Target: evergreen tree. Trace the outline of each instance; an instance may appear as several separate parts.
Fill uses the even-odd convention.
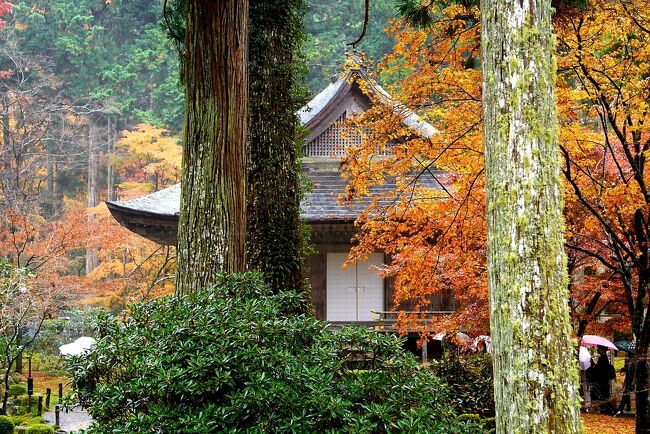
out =
[[[345,50],[349,48],[348,44],[355,40],[359,35],[364,21],[364,0],[306,0],[307,11],[304,19],[306,30],[309,35],[304,44],[304,49],[309,65],[309,70],[307,74],[307,84],[311,92],[317,93],[328,85],[332,76],[340,72],[340,68],[345,58]],[[385,31],[391,19],[397,18],[396,0],[374,0],[370,2],[368,30],[366,34],[358,46],[372,62],[377,62],[392,49],[392,42]]]
[[[250,0],[250,81],[249,90],[250,102],[248,163],[248,212],[247,257],[249,268],[263,272],[270,286],[276,291],[301,288],[303,279],[304,241],[301,235],[300,206],[301,195],[299,157],[302,144],[299,119],[296,113],[305,100],[300,81],[303,74],[304,65],[299,54],[304,35],[303,18],[304,6],[302,0]]]
[[[248,0],[188,0],[186,5],[184,75],[186,103],[185,108],[182,187],[178,234],[177,293],[191,292],[214,285],[219,271],[232,272],[245,270],[246,206],[246,162],[248,83]]]

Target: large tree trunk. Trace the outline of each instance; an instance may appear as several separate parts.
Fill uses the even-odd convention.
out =
[[[650,343],[650,306],[648,300],[650,285],[650,250],[648,246],[648,236],[646,220],[643,209],[636,209],[634,216],[634,227],[639,253],[636,259],[638,263],[638,283],[635,298],[631,304],[633,308],[631,312],[632,320],[632,329],[636,338],[637,355],[636,356],[637,364],[635,372],[636,421],[636,433],[650,433],[650,369],[648,356]]]
[[[301,234],[300,209],[300,184],[298,154],[301,141],[298,131],[299,121],[296,112],[302,105],[297,93],[298,82],[296,62],[304,33],[302,18],[303,0],[251,0],[250,65],[250,122],[248,160],[248,213],[247,256],[249,268],[262,271],[274,291],[302,288],[304,243]]]
[[[498,433],[581,433],[578,391],[578,371],[572,343],[568,304],[566,260],[563,244],[563,202],[559,177],[560,165],[554,91],[555,62],[551,23],[551,0],[482,0],[483,103],[488,205],[488,271],[491,311],[491,324],[494,347],[494,383]]]
[[[99,128],[96,121],[91,114],[89,121],[88,144],[88,165],[87,194],[87,208],[93,208],[99,204],[99,178],[98,174],[99,166],[98,156]],[[92,247],[86,248],[86,274],[90,273],[96,268],[97,264],[96,249]],[[89,214],[88,221],[88,225],[93,225],[92,218]]]
[[[107,187],[106,200],[110,201],[114,200],[115,178],[114,166],[111,160],[113,156],[114,147],[117,140],[117,120],[113,118],[109,118],[108,121],[107,153]]]
[[[248,84],[247,79],[248,0],[189,0],[187,4],[184,70],[186,100],[181,203],[178,232],[177,293],[191,292],[214,284],[219,272],[235,272],[245,270],[246,200],[246,156]]]
[[[641,434],[645,434],[650,433],[650,384],[649,355],[647,338],[643,339],[637,339],[637,348],[635,378],[636,384],[635,388],[636,404],[636,433]]]

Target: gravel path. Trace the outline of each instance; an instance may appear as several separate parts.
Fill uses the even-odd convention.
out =
[[[60,416],[60,429],[68,433],[73,433],[78,430],[86,428],[92,423],[92,419],[86,410],[85,410],[80,407],[75,407],[73,411],[66,413],[65,411],[61,411]],[[54,425],[55,419],[55,412],[53,410],[45,413],[43,417],[50,425]]]

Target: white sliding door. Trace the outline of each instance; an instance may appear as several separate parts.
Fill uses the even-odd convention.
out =
[[[384,254],[378,253],[370,254],[367,261],[351,265],[345,269],[341,268],[347,257],[347,253],[327,253],[327,272],[326,276],[327,288],[326,316],[328,321],[371,321],[377,318],[377,315],[372,314],[370,310],[384,311],[384,281],[370,266],[382,266]]]

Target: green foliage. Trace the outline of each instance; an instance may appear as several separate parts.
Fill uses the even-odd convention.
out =
[[[95,433],[162,432],[186,433],[209,432],[416,432],[446,433],[471,432],[465,423],[455,423],[455,415],[446,402],[446,389],[441,381],[401,350],[401,340],[393,336],[383,336],[358,328],[329,331],[326,324],[303,314],[305,300],[300,294],[288,292],[273,295],[259,274],[220,275],[221,282],[214,288],[191,295],[170,297],[134,306],[124,322],[105,316],[100,322],[98,348],[86,358],[78,358],[73,363],[75,388],[91,398],[90,411],[96,422],[89,431]]]
[[[305,18],[305,26],[309,36],[304,47],[309,67],[309,72],[307,76],[307,85],[312,92],[319,92],[329,84],[332,75],[337,74],[341,65],[345,58],[345,50],[351,48],[346,45],[357,39],[361,32],[364,19],[364,1],[334,0],[306,0],[308,9]],[[392,42],[384,31],[390,20],[398,17],[396,6],[396,0],[379,0],[370,2],[370,13],[367,34],[357,48],[364,51],[371,61],[377,62],[392,49]]]
[[[417,0],[398,0],[398,6],[397,6],[399,14],[402,17],[408,22],[418,27],[426,27],[432,24],[435,18],[430,7]]]
[[[6,416],[0,416],[0,434],[12,434],[14,430],[14,424],[10,418]]]
[[[297,112],[307,99],[307,93],[302,83],[306,67],[300,49],[305,37],[303,22],[304,6],[303,0],[250,0],[249,87],[249,125],[253,126],[249,131],[247,174],[248,201],[247,258],[249,269],[261,271],[274,291],[304,288],[303,275],[307,240],[301,227],[300,214],[300,201],[302,194],[300,182],[300,163],[299,158],[304,141]]]
[[[10,378],[13,383],[18,384],[26,383],[26,381],[24,377],[20,373],[16,372],[12,372],[10,375]]]
[[[14,415],[10,417],[15,426],[26,426],[28,427],[37,424],[41,424],[44,422],[43,418],[39,416],[35,416],[32,414],[25,414],[21,415]]]
[[[447,383],[450,393],[450,402],[455,411],[461,415],[466,414],[477,415],[477,417],[485,418],[493,417],[495,413],[493,391],[493,377],[491,356],[485,353],[473,354],[458,356],[455,349],[445,349],[445,356],[442,360],[433,362],[431,366],[434,372]]]
[[[178,64],[175,51],[166,39],[165,34],[159,26],[158,21],[162,14],[162,2],[155,0],[141,0],[131,1],[61,0],[54,2],[46,0],[19,1],[14,4],[13,20],[21,49],[32,56],[46,58],[53,62],[55,75],[66,83],[65,94],[68,98],[91,106],[104,108],[105,112],[125,117],[127,124],[146,122],[164,126],[172,130],[180,131],[182,118],[182,92],[178,84]]]
[[[14,398],[17,397],[24,395],[27,393],[27,388],[25,385],[19,384],[14,384],[10,385],[8,390],[9,392],[9,396]]]
[[[54,431],[55,432],[53,427],[46,424],[36,424],[31,426],[30,426],[27,431],[28,434],[54,434]]]

